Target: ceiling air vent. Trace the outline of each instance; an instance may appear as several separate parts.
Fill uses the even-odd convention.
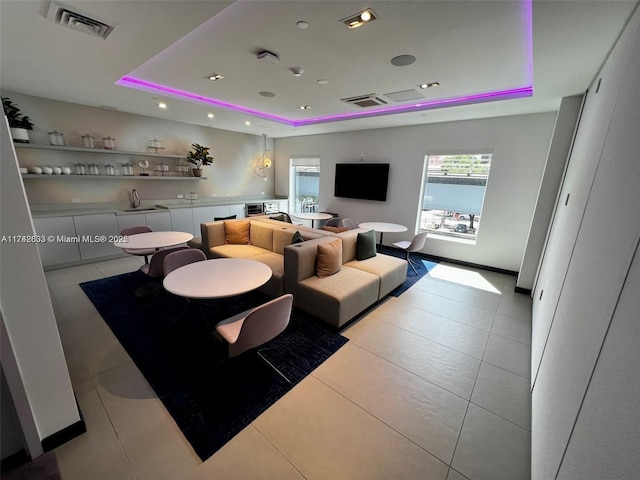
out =
[[[341,99],[341,101],[363,108],[385,105],[389,103],[385,98],[378,94],[368,94],[355,97]]]
[[[107,39],[117,26],[117,24],[108,24],[103,21],[90,17],[85,13],[75,8],[72,8],[59,2],[51,1],[47,15],[47,18],[57,24],[77,30],[98,38]]]

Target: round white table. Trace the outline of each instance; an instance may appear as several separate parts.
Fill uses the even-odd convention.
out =
[[[178,245],[187,242],[193,238],[192,234],[185,232],[163,231],[155,231],[153,232],[148,232],[127,236],[126,241],[114,242],[113,245],[118,248],[129,249],[158,249]]]
[[[212,259],[188,264],[173,271],[164,278],[163,285],[166,290],[176,295],[191,299],[209,299],[229,297],[248,292],[265,284],[272,277],[272,270],[267,265],[257,261],[248,259],[223,258],[219,259]]]
[[[314,221],[329,220],[327,219],[333,218],[333,215],[327,213],[315,212],[310,212],[308,213],[291,213],[288,215],[304,220],[311,220],[313,228]]]
[[[398,233],[402,232],[407,231],[407,227],[402,225],[398,224],[383,222],[364,222],[359,224],[360,228],[370,229],[380,233],[379,251],[382,248],[383,233]]]

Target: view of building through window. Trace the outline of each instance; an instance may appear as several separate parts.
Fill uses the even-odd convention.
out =
[[[422,207],[420,213],[420,230],[444,235],[475,240],[480,227],[481,215],[485,191],[490,169],[492,155],[487,153],[477,154],[443,155],[426,155],[425,160],[426,166],[423,179],[424,183]]]
[[[291,212],[300,213],[316,212],[318,207],[319,196],[320,163],[318,158],[291,158],[290,185],[290,203]]]

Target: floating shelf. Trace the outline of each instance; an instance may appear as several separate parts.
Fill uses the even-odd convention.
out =
[[[207,180],[207,177],[190,177],[168,176],[159,176],[123,175],[73,175],[51,174],[21,174],[24,179],[78,179],[89,180],[87,179],[106,180],[113,179],[124,180],[173,180],[171,181],[181,180],[192,181]]]
[[[36,149],[56,151],[63,151],[87,153],[100,154],[111,154],[159,158],[179,158],[183,159],[186,158],[186,154],[166,154],[147,152],[137,152],[117,150],[112,150],[96,148],[73,147],[69,146],[57,146],[37,144],[14,143],[15,148],[20,149]]]

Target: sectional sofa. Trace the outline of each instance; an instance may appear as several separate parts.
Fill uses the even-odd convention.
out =
[[[267,264],[273,271],[272,279],[259,289],[270,296],[293,293],[295,306],[311,314],[338,329],[362,312],[382,299],[406,280],[407,264],[404,260],[375,252],[375,238],[372,232],[362,229],[337,232],[300,226],[260,216],[245,219],[208,222],[201,224],[201,248],[208,258],[249,258]],[[358,254],[366,242],[367,250],[373,245],[373,254],[369,253],[369,258],[358,260]],[[323,271],[327,260],[331,265],[328,271]]]

